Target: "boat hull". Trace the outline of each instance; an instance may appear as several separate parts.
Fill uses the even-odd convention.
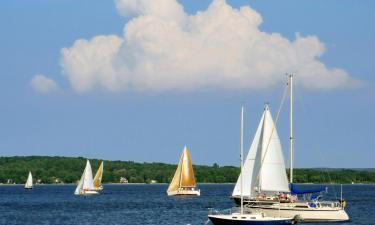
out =
[[[85,191],[83,191],[79,193],[74,194],[77,195],[87,196],[100,194],[96,191],[90,190],[89,190]]]
[[[210,215],[208,216],[211,222],[215,225],[290,225],[295,223],[292,219],[281,219],[263,220],[239,219],[234,217],[230,215]]]
[[[300,221],[307,222],[337,222],[348,221],[349,217],[343,208],[339,207],[329,207],[331,206],[312,208],[307,206],[307,202],[285,203],[281,203],[279,207],[279,205],[273,201],[258,201],[246,199],[243,201],[247,208],[254,209],[265,214],[266,216],[270,216],[272,217],[276,216],[287,217],[295,217],[297,216]],[[233,197],[234,200],[239,206],[240,202],[240,197]]]
[[[256,209],[260,212],[264,213],[266,216],[270,216],[293,217],[297,216],[299,221],[308,222],[335,222],[348,221],[349,218],[346,212],[342,209],[303,209],[287,208],[283,208],[277,209],[279,208],[263,207],[249,207]]]
[[[168,196],[176,196],[181,195],[190,196],[188,195],[193,196],[200,196],[200,190],[198,189],[199,190],[193,189],[195,190],[179,190],[167,192]]]

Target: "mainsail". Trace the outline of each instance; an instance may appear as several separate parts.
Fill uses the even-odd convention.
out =
[[[33,186],[33,180],[31,172],[29,171],[28,177],[26,183],[25,184],[25,188],[32,188]]]
[[[268,104],[266,105],[257,130],[252,143],[241,173],[231,196],[240,196],[240,181],[242,175],[245,182],[243,184],[243,191],[242,189],[243,196],[255,197],[257,192],[289,192],[288,182],[285,167],[282,149],[279,137],[277,133],[276,128],[269,110]]]
[[[191,159],[188,151],[186,145],[179,161],[178,166],[175,173],[171,183],[167,191],[168,192],[175,191],[182,187],[195,187],[196,185]]]
[[[75,195],[80,194],[85,190],[92,190],[94,189],[93,182],[92,171],[91,166],[89,160],[87,160],[86,166],[79,182],[75,191]]]
[[[102,184],[101,180],[102,182],[103,168],[103,163],[102,161],[98,169],[94,178],[93,183],[95,189],[99,189],[102,188]]]

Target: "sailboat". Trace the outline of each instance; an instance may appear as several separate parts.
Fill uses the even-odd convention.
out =
[[[300,190],[297,185],[293,184],[293,159],[294,155],[293,134],[293,75],[290,75],[288,84],[290,89],[290,174],[290,180],[288,182],[282,150],[281,143],[275,126],[267,104],[265,108],[245,162],[244,168],[239,177],[232,194],[232,197],[238,205],[242,198],[248,208],[257,210],[268,216],[273,216],[278,215],[284,217],[293,217],[298,216],[299,220],[307,222],[329,222],[346,221],[350,219],[345,210],[345,204],[343,200],[339,201],[319,201],[320,195],[326,188],[316,188],[308,190]],[[241,180],[244,179],[244,189],[242,193],[240,192]],[[303,195],[304,199],[310,196],[309,200],[298,200],[298,195]]]
[[[102,182],[103,168],[103,161],[102,161],[98,169],[94,178],[93,183],[94,189],[92,190],[103,190]]]
[[[190,155],[186,146],[185,146],[173,178],[167,190],[167,192],[168,196],[181,195],[193,195],[200,196],[200,191],[197,187],[194,175],[191,159]]]
[[[244,177],[241,176],[239,179],[239,183],[240,205],[240,210],[237,209],[226,211],[230,213],[211,211],[208,216],[208,217],[214,225],[288,225],[297,223],[295,219],[290,217],[289,218],[285,217],[276,216],[267,216],[263,213],[256,212],[252,212],[244,209],[243,195],[244,187]],[[243,162],[243,106],[241,109],[241,140],[240,147],[241,175],[244,171]]]
[[[24,189],[32,189],[33,187],[33,180],[31,171],[29,171],[28,177],[24,187],[26,188]]]
[[[87,160],[86,166],[84,170],[80,180],[75,190],[74,194],[77,195],[91,195],[98,194],[98,192],[94,190],[93,191],[94,187],[91,166],[89,160]]]

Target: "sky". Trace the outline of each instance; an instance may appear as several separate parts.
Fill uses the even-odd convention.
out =
[[[239,165],[240,107],[245,106],[245,151],[249,148],[261,116],[264,104],[268,102],[274,117],[278,111],[286,81],[286,73],[295,73],[295,167],[334,167],[367,168],[374,167],[373,152],[375,102],[374,71],[375,31],[373,27],[375,3],[370,1],[333,0],[329,1],[211,0],[190,1],[186,0],[127,0],[105,1],[73,0],[59,1],[33,0],[0,1],[0,156],[42,155],[57,156],[79,156],[112,160],[130,160],[140,162],[154,162],[177,163],[184,146],[188,147],[194,164]],[[288,165],[289,106],[287,100],[283,105],[277,127],[283,147],[285,160]]]

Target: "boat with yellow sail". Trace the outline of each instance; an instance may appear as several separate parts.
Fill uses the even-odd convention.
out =
[[[99,190],[103,190],[102,182],[103,168],[103,161],[102,161],[97,171],[93,181],[94,189],[92,189],[97,191]]]
[[[181,195],[193,195],[200,196],[200,191],[197,187],[193,169],[190,155],[186,146],[185,146],[177,167],[176,171],[167,191],[168,196]]]

